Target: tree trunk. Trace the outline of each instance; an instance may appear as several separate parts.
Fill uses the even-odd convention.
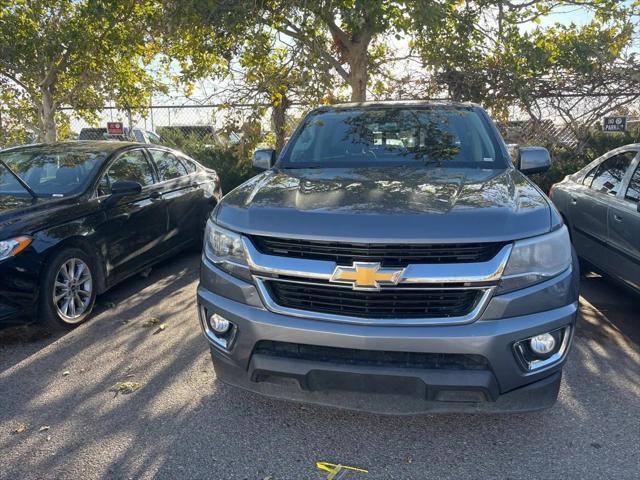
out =
[[[284,93],[278,103],[272,107],[271,118],[274,132],[276,139],[275,149],[278,155],[286,143],[286,114],[291,102]]]
[[[368,73],[368,56],[367,47],[363,48],[355,48],[350,52],[348,64],[350,68],[348,82],[352,90],[351,99],[352,102],[365,102],[367,95]]]
[[[40,87],[41,93],[41,104],[39,111],[41,129],[40,136],[45,143],[52,143],[57,141],[57,132],[55,119],[56,109],[51,86],[44,85]]]

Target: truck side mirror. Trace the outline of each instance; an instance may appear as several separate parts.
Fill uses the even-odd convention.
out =
[[[259,149],[254,152],[252,160],[252,166],[257,170],[268,170],[272,168],[275,163],[276,156],[275,154],[275,150],[271,149]]]
[[[519,170],[525,175],[529,175],[537,173],[542,173],[548,170],[551,165],[551,159],[549,151],[543,147],[521,147],[519,150],[518,165]]]

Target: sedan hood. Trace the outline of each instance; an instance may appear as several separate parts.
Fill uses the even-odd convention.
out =
[[[36,201],[29,197],[21,197],[6,195],[0,195],[0,240],[22,234],[30,234],[37,229],[42,227],[43,215],[50,221],[54,221],[61,212],[69,210],[69,208],[76,204],[77,199],[73,197],[59,198],[38,198]]]
[[[272,170],[253,178],[227,195],[216,210],[216,221],[227,228],[246,233],[285,237],[361,242],[461,242],[506,241],[547,233],[551,228],[551,208],[543,194],[515,169],[495,170],[413,167],[334,169],[302,169]]]

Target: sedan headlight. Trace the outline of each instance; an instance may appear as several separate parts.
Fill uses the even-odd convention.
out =
[[[206,257],[220,268],[238,277],[249,280],[251,279],[246,259],[246,255],[242,240],[241,235],[221,227],[209,220],[206,225],[204,243],[204,252]]]
[[[566,226],[562,226],[561,228],[551,233],[515,242],[502,277],[498,293],[502,293],[526,287],[549,279],[561,273],[571,266],[572,260],[571,242]]]
[[[32,238],[27,236],[21,236],[1,241],[0,242],[0,261],[7,259],[16,255],[28,247],[32,243]]]

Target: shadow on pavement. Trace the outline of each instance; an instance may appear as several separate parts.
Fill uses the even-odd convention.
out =
[[[640,346],[640,295],[632,292],[604,276],[591,272],[586,272],[581,279],[581,294],[583,298],[608,319],[610,324],[636,344]]]
[[[135,275],[117,285],[97,298],[92,316],[87,323],[92,326],[101,315],[108,316],[108,312],[122,302],[128,299],[137,292],[141,291],[160,281],[175,278],[173,272],[184,268],[186,263],[197,276],[198,262],[199,256],[191,251],[176,255],[173,259],[155,265],[148,276]],[[21,325],[1,326],[0,331],[0,373],[25,359],[59,339],[73,332],[49,332],[42,327],[33,319],[26,319],[32,323]]]

